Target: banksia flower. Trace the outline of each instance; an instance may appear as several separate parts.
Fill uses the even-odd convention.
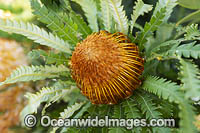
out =
[[[4,81],[10,74],[11,72],[19,66],[22,65],[27,65],[27,61],[22,47],[14,41],[10,41],[5,39],[0,39],[0,82]]]
[[[0,96],[0,112],[5,112],[0,115],[0,132],[4,133],[8,132],[9,127],[17,125],[19,122],[19,114],[22,109],[24,106],[24,101],[23,97],[25,89],[29,88],[28,87],[28,84],[20,83],[22,84],[17,84],[12,86],[6,85],[0,87],[0,90],[5,87],[9,87],[9,90],[3,91],[1,91]],[[10,41],[5,39],[0,39],[0,82],[3,81],[10,75],[12,71],[21,65],[25,65],[28,63],[27,62],[23,49],[19,44],[14,41]]]
[[[76,47],[74,52],[72,53],[71,62],[72,77],[80,88],[82,93],[87,97],[88,97],[93,104],[116,104],[121,99],[127,98],[132,95],[132,91],[138,87],[141,83],[139,78],[142,73],[144,68],[143,64],[143,60],[139,54],[138,47],[133,43],[131,43],[127,36],[121,33],[116,33],[112,34],[105,31],[101,31],[90,35],[84,40],[80,43],[78,43]]]

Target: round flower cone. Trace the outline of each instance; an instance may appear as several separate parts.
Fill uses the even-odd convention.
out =
[[[81,90],[82,94],[86,96],[94,104],[118,104],[119,100],[127,98],[131,96],[134,89],[136,89],[141,83],[140,77],[144,69],[144,62],[143,58],[139,55],[139,51],[137,45],[131,43],[127,36],[122,33],[116,33],[112,34],[105,31],[100,31],[100,32],[89,35],[86,39],[79,43],[77,45],[72,55],[70,65],[72,72],[72,76]]]

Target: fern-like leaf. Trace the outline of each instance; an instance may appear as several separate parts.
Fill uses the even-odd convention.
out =
[[[28,103],[22,111],[20,115],[21,120],[23,120],[26,115],[28,114],[37,113],[37,110],[41,103],[46,102],[51,103],[49,102],[54,102],[70,93],[73,89],[74,88],[68,89],[62,89],[51,87],[53,88],[45,87],[40,90],[40,91],[35,94],[29,93],[26,94],[25,97],[28,98]]]
[[[186,40],[191,40],[196,39],[200,40],[200,32],[198,28],[198,24],[193,24],[189,26],[187,26],[185,30],[186,34],[184,34]]]
[[[184,95],[188,98],[196,97],[200,96],[200,79],[198,78],[199,74],[199,70],[197,66],[190,61],[188,60],[180,59],[180,64],[181,62],[179,77],[182,83],[183,84],[181,88],[182,90],[186,91],[186,95]]]
[[[42,29],[37,26],[33,24],[27,23],[21,22],[23,21],[18,22],[14,20],[12,21],[7,19],[7,20],[0,19],[0,30],[2,30],[8,32],[15,33],[23,35],[32,40],[42,45],[48,46],[56,49],[67,53],[71,53],[70,46],[69,44],[58,37],[53,35],[53,34],[47,32],[43,29]]]
[[[153,16],[152,17],[150,21],[151,22],[146,23],[144,27],[144,29],[141,34],[137,37],[138,43],[139,41],[139,47],[141,51],[144,47],[143,45],[146,43],[147,39],[146,39],[151,33],[155,31],[158,27],[159,26],[161,25],[165,16],[166,10],[165,8],[161,8],[160,11],[159,11]]]
[[[182,56],[188,58],[192,57],[192,58],[196,59],[200,58],[200,45],[195,43],[197,42],[196,41],[186,44],[185,44],[178,46],[184,39],[180,38],[182,39],[174,40],[167,41],[161,44],[154,48],[150,51],[149,50],[146,56],[147,56],[147,61],[159,57],[163,59],[161,60],[168,59],[168,57],[173,56],[174,56],[175,59],[175,56]],[[148,55],[151,54],[150,56]]]
[[[123,102],[123,106],[125,110],[126,119],[127,118],[141,118],[141,114],[140,114],[139,110],[136,105],[138,104],[135,102],[134,101],[132,98],[130,98],[128,99]]]
[[[117,27],[119,32],[121,32],[125,34],[129,33],[128,32],[128,20],[124,10],[123,11],[123,6],[120,4],[122,4],[122,0],[108,0],[110,8],[110,9],[112,12],[113,17],[115,21],[118,25]]]
[[[22,66],[18,68],[11,73],[10,77],[7,78],[4,82],[0,83],[0,86],[5,84],[9,84],[18,82],[33,81],[42,80],[48,78],[54,78],[59,76],[59,74],[57,73],[69,71],[69,69],[62,65],[58,66],[59,67],[55,66],[51,65],[53,66],[44,66],[46,67],[40,66]]]
[[[157,3],[155,8],[154,11],[153,15],[155,15],[157,12],[158,11],[162,8],[166,8],[166,13],[164,19],[165,23],[171,15],[172,12],[174,7],[177,5],[177,0],[159,0],[159,2]]]
[[[67,0],[62,0],[60,1],[62,4],[64,9],[67,9],[68,14],[72,20],[72,21],[78,25],[78,32],[79,32],[81,33],[83,38],[86,38],[88,35],[92,33],[92,31],[85,21],[83,19],[81,16],[81,15],[78,14],[73,11],[70,5],[70,2]]]
[[[74,113],[76,111],[80,109],[84,103],[85,102],[80,102],[82,103],[75,103],[75,105],[71,105],[73,106],[66,108],[68,109],[63,110],[65,111],[60,113],[60,118],[64,118],[63,119],[71,117]]]
[[[156,105],[156,104],[152,102],[152,98],[147,95],[149,94],[145,93],[141,93],[137,92],[136,95],[136,97],[138,104],[139,105],[141,109],[143,114],[145,114],[146,118],[146,119],[150,120],[151,119],[157,119],[162,118],[161,114],[158,109],[159,109]],[[169,129],[167,128],[159,128],[155,127],[153,128],[152,128],[154,132],[169,132]]]
[[[83,38],[86,38],[90,33],[91,35],[92,31],[88,25],[86,23],[81,16],[72,11],[69,13],[70,18],[78,25],[78,31],[82,34]]]
[[[90,27],[94,32],[98,32],[99,30],[98,26],[97,13],[97,9],[96,2],[93,0],[71,0],[79,4],[79,6],[80,4],[82,8],[85,13],[86,16]]]
[[[53,51],[46,52],[46,51],[40,49],[38,50],[33,50],[28,53],[28,57],[33,60],[36,60],[40,58],[40,57],[43,58],[46,64],[57,64],[55,65],[67,64],[68,62],[68,61],[63,53],[56,53]]]
[[[114,112],[112,118],[116,118],[119,119],[123,118],[123,116],[122,105],[120,104],[116,105],[114,107]],[[109,128],[109,133],[118,133],[125,132],[125,128],[117,127],[113,128]]]
[[[130,23],[131,25],[131,32],[132,30],[135,25],[135,23],[138,17],[142,15],[144,15],[144,13],[147,13],[152,10],[153,6],[152,8],[152,5],[144,4],[145,3],[141,0],[138,0],[134,3],[136,4],[133,9],[134,9],[133,12],[132,16],[131,14],[131,19],[132,19]]]
[[[146,39],[150,33],[154,32],[163,22],[163,21],[167,21],[170,16],[172,12],[172,9],[177,5],[176,1],[178,0],[159,0],[153,13],[153,15],[149,23],[146,23],[144,27],[144,32],[143,30],[142,34],[136,39],[139,40],[139,44],[140,50],[143,50],[144,48],[144,46],[143,46],[146,42],[147,40]]]
[[[161,118],[161,114],[158,110],[158,109],[155,104],[156,103],[153,103],[151,98],[146,95],[148,94],[144,95],[146,94],[144,93],[141,94],[137,92],[136,94],[137,96],[138,103],[140,103],[141,109],[143,114],[145,114],[147,119],[160,118]]]
[[[78,110],[84,105],[84,102],[80,102],[82,103],[76,103],[70,107],[68,107],[68,108],[64,110],[65,111],[60,113],[60,118],[64,119],[69,118]],[[59,127],[57,127],[53,128],[53,130],[49,133],[55,133],[58,128]]]
[[[112,14],[110,9],[109,6],[108,0],[101,0],[101,4],[102,18],[105,29],[106,30],[109,32],[111,32],[112,24],[113,24],[112,21],[113,17],[112,19]]]
[[[80,33],[77,32],[78,28],[77,24],[72,21],[69,17],[69,16],[63,13],[64,14],[59,14],[54,11],[50,9],[48,9],[43,5],[42,7],[40,4],[38,1],[39,0],[31,0],[31,6],[34,11],[33,13],[39,17],[39,20],[44,23],[49,25],[46,26],[58,35],[58,36],[67,41],[73,44],[76,44],[78,42],[78,38],[77,37]]]
[[[142,115],[138,108],[137,107],[137,102],[130,97],[130,98],[126,100],[122,103],[124,105],[122,105],[124,109],[124,114],[125,112],[126,119],[131,119],[136,118],[134,119],[138,118],[137,119],[142,117]],[[130,130],[133,132],[137,132],[135,133],[141,132],[142,128],[140,127],[134,127],[134,128]]]
[[[179,86],[172,82],[168,81],[165,79],[154,77],[148,76],[144,82],[142,88],[152,93],[153,93],[159,97],[169,101],[177,103],[179,105],[180,113],[179,112],[180,122],[181,132],[183,133],[194,132],[196,129],[193,124],[195,115],[193,109],[193,108],[189,103],[188,105],[188,101],[183,98],[184,96],[182,95],[184,94],[179,91],[180,86]]]
[[[200,58],[200,44],[195,45],[196,42],[191,42],[193,43],[185,44],[184,44],[180,46],[173,50],[170,50],[180,56],[185,56],[183,57],[189,58],[191,57],[195,59]]]
[[[166,55],[164,56],[171,54],[169,55],[173,55],[174,53],[174,51],[179,44],[181,43],[182,39],[177,39],[179,40],[170,40],[160,44],[159,45],[154,47],[155,48],[149,49],[148,50],[146,53],[147,58],[152,58],[152,57],[148,55],[153,55],[153,57],[155,53],[161,56],[162,56]]]

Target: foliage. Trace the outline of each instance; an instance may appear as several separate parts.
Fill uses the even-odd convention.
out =
[[[199,5],[200,3],[198,0],[193,0],[189,1],[185,0],[178,0],[178,2],[181,6],[186,7],[192,9],[200,9]]]
[[[139,16],[144,15],[144,13],[147,13],[152,10],[153,6],[152,8],[152,5],[144,4],[145,3],[141,0],[139,0],[137,1],[132,14],[131,19],[132,19],[131,22],[131,32],[133,28],[133,26],[134,26],[136,21]]]
[[[178,0],[178,4],[181,6],[185,7],[186,8],[193,9],[197,9],[197,10],[184,17],[180,20],[177,22],[177,25],[190,21],[193,23],[196,23],[200,21],[199,17],[200,15],[200,8],[199,4],[200,6],[200,1],[196,0],[186,1],[188,0]]]
[[[84,128],[66,127],[59,128],[55,127],[53,129],[49,127],[44,131],[79,132],[150,132],[170,132],[193,133],[197,132],[195,125],[195,117],[198,107],[194,103],[193,99],[200,96],[199,64],[196,64],[200,57],[200,33],[198,25],[194,24],[183,27],[182,25],[177,26],[173,23],[170,23],[169,20],[174,8],[177,4],[177,0],[159,0],[157,3],[150,20],[143,25],[137,23],[140,17],[152,10],[152,5],[146,4],[141,0],[137,0],[133,9],[133,12],[129,20],[122,4],[122,0],[72,0],[73,2],[66,0],[60,0],[52,2],[52,5],[39,0],[31,0],[33,12],[52,32],[49,33],[35,25],[27,23],[8,20],[0,20],[0,29],[4,31],[21,34],[37,43],[54,48],[49,51],[37,50],[32,50],[29,54],[33,61],[41,61],[41,66],[24,66],[15,70],[12,75],[3,82],[0,85],[24,81],[29,81],[44,80],[46,84],[39,92],[33,93],[27,93],[26,96],[29,102],[21,113],[21,120],[23,121],[25,114],[33,114],[42,115],[48,114],[53,118],[84,118],[98,116],[101,118],[108,116],[112,118],[142,118],[148,121],[153,118],[157,119],[162,118],[173,118],[177,121],[174,128],[162,127],[140,127],[128,129],[123,127]],[[143,81],[142,85],[134,91],[132,96],[122,101],[116,105],[92,105],[86,98],[82,96],[80,91],[75,87],[75,83],[70,76],[70,69],[68,63],[70,64],[70,57],[75,47],[76,43],[81,41],[89,35],[100,30],[107,30],[110,32],[122,32],[128,35],[132,42],[138,45],[141,54],[145,60],[145,69],[141,78]],[[77,15],[73,8],[74,3],[80,6],[85,14]],[[140,27],[138,32],[133,29],[136,27]],[[39,124],[35,130],[42,128]],[[137,36],[133,38],[132,34]],[[53,108],[55,106],[60,108]]]

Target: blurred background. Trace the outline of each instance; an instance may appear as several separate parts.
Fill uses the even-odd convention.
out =
[[[29,84],[19,83],[21,84],[10,85],[4,86],[0,88],[0,133],[15,132],[28,132],[25,128],[20,127],[19,118],[19,114],[22,109],[26,103],[26,101],[23,96],[25,92],[34,90],[34,85],[30,83]],[[14,34],[11,34],[0,31],[0,82],[4,81],[6,77],[8,77],[13,70],[17,67],[21,65],[29,65],[30,61],[27,55],[32,49],[38,49],[49,50],[45,47],[41,47],[29,40],[22,36]],[[0,0],[0,19],[10,19],[21,20],[33,23],[45,28],[43,24],[40,23],[37,19],[32,13],[30,5],[29,0]],[[193,0],[180,0],[179,5],[175,8],[169,21],[178,25],[187,25],[193,23],[200,23],[200,2],[197,0],[197,3],[191,4]],[[130,19],[134,4],[136,0],[123,0],[123,4],[129,19]],[[146,23],[145,22],[149,21],[152,14],[151,12],[139,18],[137,23],[142,26]],[[60,2],[59,0],[40,0],[49,7],[54,1],[59,6]],[[83,14],[83,12],[79,6],[71,1],[72,8],[78,13]],[[151,4],[155,6],[156,0],[144,0],[144,3]],[[170,72],[171,66],[165,65],[166,69],[162,69]],[[31,62],[35,64],[39,64],[42,62]],[[133,34],[136,32],[134,30]]]

